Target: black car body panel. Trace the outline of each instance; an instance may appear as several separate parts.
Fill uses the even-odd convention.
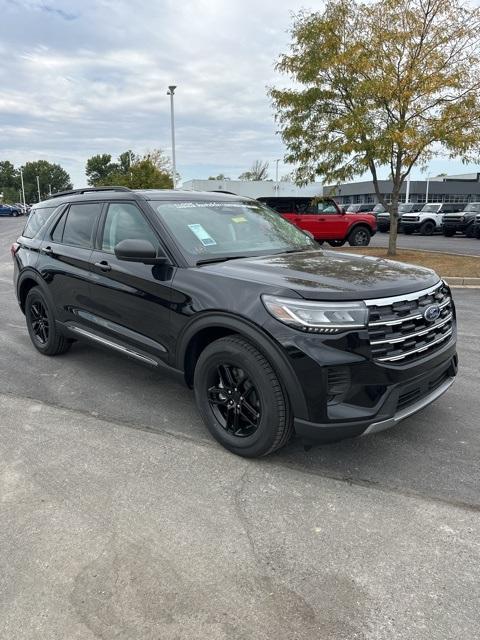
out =
[[[191,387],[196,359],[207,342],[228,334],[242,335],[266,357],[279,376],[291,405],[297,432],[309,440],[358,435],[368,429],[370,424],[392,420],[401,406],[429,396],[440,384],[446,387],[456,374],[455,308],[448,289],[431,270],[395,262],[316,249],[275,255],[260,255],[198,265],[182,252],[176,239],[155,212],[150,201],[246,202],[236,196],[182,192],[76,192],[55,199],[56,210],[32,239],[21,235],[14,261],[14,281],[19,302],[23,310],[27,290],[37,284],[54,306],[58,327],[70,337],[86,339],[117,350],[153,366],[165,366],[182,375]],[[268,312],[261,298],[265,295],[312,301],[366,301],[371,313],[390,314],[389,323],[402,322],[418,308],[421,312],[435,300],[444,301],[442,327],[431,335],[428,323],[416,328],[420,336],[411,339],[414,356],[397,354],[395,344],[380,358],[373,357],[372,327],[342,330],[330,335],[304,332],[280,322]],[[150,226],[166,259],[154,265],[118,261],[114,253],[103,250],[100,241],[109,205],[120,202],[134,204]],[[100,204],[89,248],[69,246],[53,240],[54,229],[73,203],[96,202]]]

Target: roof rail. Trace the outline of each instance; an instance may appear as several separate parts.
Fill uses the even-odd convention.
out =
[[[115,191],[125,191],[129,192],[132,191],[130,188],[122,186],[106,186],[104,187],[91,187],[87,188],[75,189],[59,192],[51,195],[46,199],[51,199],[76,194],[80,194],[92,192]]]

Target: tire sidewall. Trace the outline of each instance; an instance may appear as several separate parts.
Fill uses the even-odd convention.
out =
[[[435,226],[433,222],[428,221],[424,223],[423,224],[421,228],[421,234],[429,236],[434,234],[435,230]]]
[[[212,342],[202,353],[197,363],[194,376],[194,388],[197,405],[208,429],[214,438],[230,451],[248,457],[254,457],[262,455],[270,449],[272,441],[275,437],[279,422],[286,419],[286,407],[283,413],[279,409],[279,398],[265,372],[250,352],[241,350],[237,345],[225,343],[217,346]],[[258,429],[251,435],[244,438],[232,435],[225,430],[218,421],[209,404],[207,392],[212,384],[212,373],[219,364],[229,364],[243,369],[248,375],[256,389],[259,398],[262,415]]]
[[[352,246],[368,246],[370,239],[371,234],[367,228],[362,226],[363,227],[358,227],[352,230],[350,234],[349,240],[349,244]],[[368,235],[367,242],[365,243],[356,243],[357,235],[361,233],[364,234]]]

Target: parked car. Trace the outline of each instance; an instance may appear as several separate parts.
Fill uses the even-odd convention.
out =
[[[358,214],[352,215],[343,213],[332,198],[313,198],[308,197],[290,198],[273,198],[263,197],[258,200],[278,212],[285,218],[303,230],[310,232],[319,243],[326,241],[332,246],[340,247],[348,241],[351,246],[365,246],[369,244],[372,235],[376,234],[376,221],[372,215]]]
[[[480,214],[477,214],[475,218],[473,233],[475,238],[480,239]]]
[[[159,190],[132,191],[126,188],[72,190],[38,204],[12,249],[15,291],[34,347],[46,357],[67,352],[74,340],[84,340],[181,377],[194,391],[198,409],[213,437],[233,453],[249,457],[265,455],[283,446],[296,433],[309,441],[339,439],[381,431],[428,405],[451,386],[457,371],[455,310],[449,287],[431,270],[388,260],[321,250],[309,236],[257,201],[221,194]]]
[[[446,213],[452,213],[461,211],[465,207],[465,203],[427,203],[422,208],[420,212],[416,213],[407,213],[402,216],[401,229],[404,233],[409,234],[417,231],[422,235],[432,235],[436,232],[442,231],[443,225],[443,218]]]
[[[383,204],[378,203],[373,207],[372,212],[375,217],[378,218],[378,215],[383,213],[386,211],[384,206],[383,205]]]
[[[363,203],[359,204],[353,204],[349,205],[346,209],[347,213],[368,213],[373,215],[373,211],[376,205],[372,203]]]
[[[424,204],[422,203],[401,203],[398,208],[399,220],[399,224],[404,213],[414,213],[419,211],[423,208]],[[390,216],[389,212],[385,211],[377,214],[377,227],[379,231],[384,232],[388,232],[390,228]]]
[[[480,213],[480,202],[474,202],[466,205],[462,211],[451,213],[446,213],[443,218],[443,234],[447,237],[452,237],[457,232],[465,233],[466,237],[473,238],[475,235],[474,227],[476,215]]]
[[[21,215],[21,211],[16,206],[5,204],[0,204],[0,216],[10,216],[17,217],[17,216]]]

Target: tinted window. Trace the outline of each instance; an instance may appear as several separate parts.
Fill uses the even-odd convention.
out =
[[[307,249],[315,247],[315,243],[299,229],[259,203],[238,201],[163,201],[150,203],[185,253],[197,258],[219,255],[237,256],[246,255],[263,255],[273,252],[280,253],[288,250]]]
[[[57,207],[57,206],[33,209],[30,215],[22,235],[28,238],[33,238],[45,225]]]
[[[92,236],[94,226],[102,205],[99,203],[86,203],[84,204],[75,204],[71,205],[68,211],[63,232],[62,242],[69,245],[87,248],[92,247]]]
[[[102,250],[113,253],[115,245],[126,239],[140,239],[150,241],[156,248],[158,245],[158,241],[152,230],[140,211],[136,205],[124,203],[112,203],[109,206],[104,226],[102,242]]]
[[[64,212],[60,218],[56,223],[52,233],[51,232],[51,237],[54,242],[61,243],[67,215],[67,212]]]

